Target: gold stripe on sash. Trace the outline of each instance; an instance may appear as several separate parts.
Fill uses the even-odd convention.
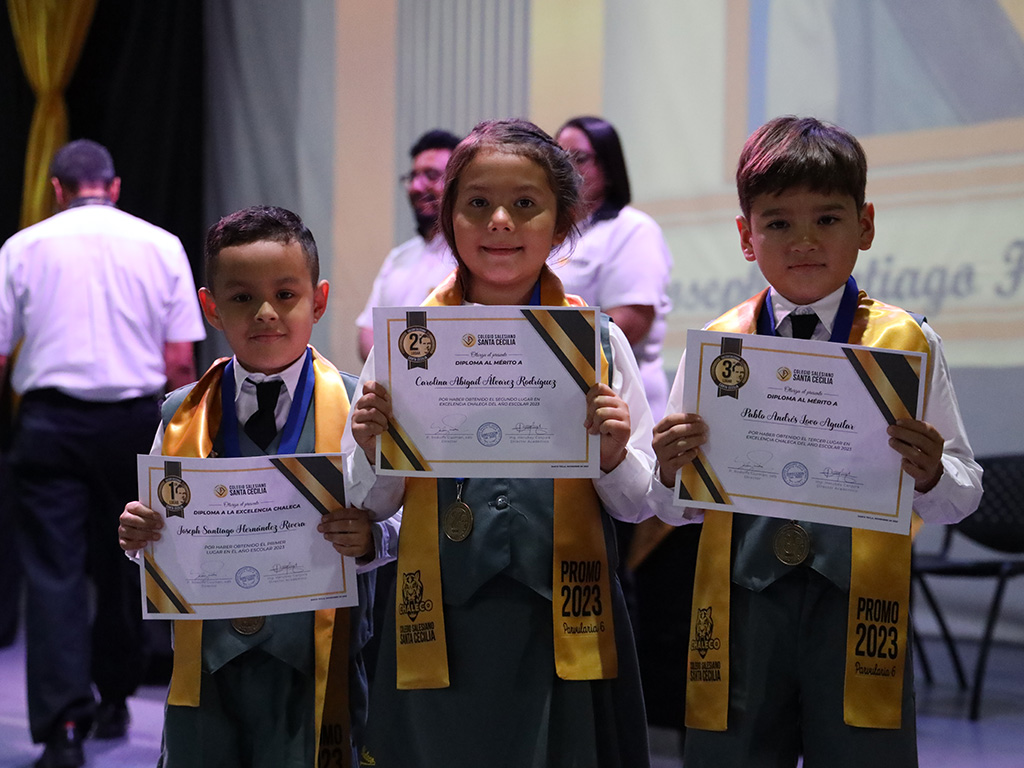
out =
[[[687,727],[716,731],[726,731],[728,714],[730,611],[732,512],[706,509],[698,549],[689,646],[687,656],[687,683],[685,701],[685,723]]]
[[[561,679],[572,680],[610,679],[617,677],[618,671],[614,627],[613,604],[599,500],[591,481],[580,479],[554,480],[553,571],[553,596],[552,603],[556,673]]]
[[[449,677],[440,568],[437,491],[436,479],[410,478],[406,483],[396,582],[396,639],[397,689],[402,690],[449,687]]]
[[[902,690],[908,639],[907,620],[910,583],[910,537],[855,528],[852,532],[851,573],[844,698],[844,721],[851,726],[896,729],[901,727]],[[731,512],[706,510],[700,544],[694,588],[686,704],[686,726],[711,730],[727,729],[729,665],[729,594],[731,574]],[[915,319],[901,309],[871,299],[860,292],[849,344],[928,353],[928,343]],[[865,363],[866,377],[892,415],[910,415],[906,385],[886,375],[875,356],[858,354],[855,359]],[[756,322],[767,293],[766,289],[709,324],[708,330],[756,334]]]

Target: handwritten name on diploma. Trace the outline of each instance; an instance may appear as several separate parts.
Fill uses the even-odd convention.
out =
[[[177,531],[177,535],[202,536],[230,536],[234,534],[275,533],[305,528],[307,524],[301,521],[295,522],[285,520],[278,522],[270,522],[259,525],[249,525],[242,522],[233,528],[203,526],[198,525],[190,526],[180,525]]]
[[[509,389],[522,388],[544,389],[546,387],[557,388],[558,382],[554,379],[542,379],[535,376],[520,376],[516,379],[499,377],[495,375],[467,378],[459,375],[449,379],[436,376],[428,378],[418,376],[414,379],[416,386],[429,387],[492,388],[505,388]]]
[[[838,430],[855,431],[856,427],[846,419],[837,422],[828,417],[822,418],[814,418],[804,414],[794,415],[787,411],[783,413],[774,410],[767,413],[759,408],[744,408],[741,413],[742,418],[749,420],[787,423],[810,427],[817,427],[830,430]]]

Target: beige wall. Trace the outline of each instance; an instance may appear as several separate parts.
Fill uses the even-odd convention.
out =
[[[335,2],[337,35],[335,108],[334,205],[333,233],[334,257],[329,274],[332,285],[331,310],[326,316],[330,325],[330,358],[343,370],[356,373],[363,367],[357,350],[355,321],[368,294],[382,257],[392,248],[395,211],[393,187],[397,172],[394,159],[395,129],[395,83],[397,0],[376,0],[367,3]]]

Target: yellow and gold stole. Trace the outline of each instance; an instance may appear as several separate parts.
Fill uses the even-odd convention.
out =
[[[560,678],[572,680],[607,679],[617,677],[617,660],[607,555],[598,496],[590,479],[554,479],[553,550],[553,628],[556,671]],[[397,689],[447,688],[449,679],[441,587],[437,486],[434,478],[408,478],[406,483],[396,589]],[[597,564],[588,571],[605,607],[601,616],[568,619],[562,615],[560,594],[572,585],[559,583],[573,563]],[[546,306],[585,306],[579,297],[565,295],[560,280],[545,266],[541,274],[540,304]],[[463,302],[463,288],[455,271],[425,300],[424,306],[460,306]],[[407,610],[403,590],[405,574],[414,579],[418,571],[414,611]],[[609,367],[602,351],[601,380],[607,383]]]
[[[911,544],[910,536],[853,528],[852,537],[851,569],[844,699],[844,722],[850,726],[900,729],[903,674],[906,661]],[[686,697],[686,726],[719,732],[727,729],[728,707],[732,512],[706,510],[699,547],[694,588]],[[856,345],[929,353],[928,343],[916,320],[903,310],[871,299],[860,291],[849,342]],[[766,289],[708,325],[708,330],[756,334],[757,319],[768,293]],[[864,646],[867,633],[894,630],[897,634],[891,641],[892,657],[876,659],[861,655],[858,643]],[[702,613],[714,617],[715,642],[695,643]],[[888,621],[876,626],[870,619],[884,605]],[[901,405],[887,400],[897,417],[914,417]],[[884,384],[882,372],[867,370],[873,381]]]
[[[315,674],[315,725],[319,746],[325,734],[350,733],[348,685],[349,608],[320,610],[315,612],[314,634]],[[215,362],[192,389],[165,428],[162,450],[166,456],[208,457],[213,449],[213,440],[220,427],[222,413],[221,381],[228,357]],[[340,375],[335,367],[313,349],[315,432],[315,450],[321,453],[335,453],[339,450],[343,428],[349,411],[349,399]],[[202,620],[176,620],[174,628],[174,660],[168,700],[170,705],[199,707],[201,679]],[[349,750],[343,749],[347,765],[350,759]]]

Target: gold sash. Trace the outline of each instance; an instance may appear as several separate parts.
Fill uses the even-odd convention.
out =
[[[850,726],[900,729],[903,678],[908,642],[911,537],[854,528],[852,532],[851,570],[844,699],[844,722]],[[732,520],[731,512],[706,510],[695,577],[686,698],[686,726],[723,732],[727,727],[729,680],[729,622]],[[917,322],[904,310],[872,300],[860,291],[849,342],[858,345],[929,353],[927,341]],[[757,320],[768,291],[763,291],[708,325],[709,330],[756,334]],[[904,411],[898,415],[914,417]]]
[[[590,479],[555,479],[554,484],[553,543],[553,629],[556,672],[560,678],[574,680],[606,679],[618,676],[607,553],[599,499]],[[445,688],[449,683],[440,571],[437,483],[433,478],[408,478],[406,488],[396,587],[396,652],[398,689]],[[557,277],[545,266],[541,274],[540,304],[546,306],[585,306],[577,296],[566,296]],[[428,306],[457,306],[463,304],[463,288],[456,269],[423,303]],[[563,616],[563,605],[573,604],[573,590],[587,590],[596,608],[591,616]],[[601,381],[608,382],[609,368],[602,351]]]
[[[340,753],[348,766],[351,752],[348,746],[350,727],[348,692],[349,609],[330,609],[315,611],[314,637],[315,671],[315,726],[318,737],[318,752],[341,743]],[[166,456],[209,457],[221,420],[221,380],[228,357],[216,361],[191,390],[165,428],[162,450]],[[349,399],[337,368],[313,349],[315,429],[315,450],[321,453],[336,453],[340,447],[342,433],[349,409]],[[170,705],[199,707],[201,679],[202,620],[176,620],[174,630],[174,660],[168,700]]]

